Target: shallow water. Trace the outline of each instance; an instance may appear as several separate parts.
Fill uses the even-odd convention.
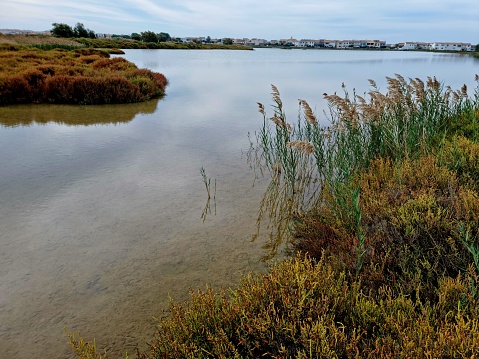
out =
[[[258,129],[262,120],[255,101],[263,102],[269,111],[270,83],[279,87],[290,120],[297,116],[297,98],[305,98],[319,113],[326,107],[321,94],[340,91],[342,82],[360,93],[368,89],[367,79],[372,78],[384,89],[385,77],[398,73],[406,77],[434,76],[456,89],[466,82],[471,88],[479,62],[469,56],[398,52],[271,50],[242,51],[127,50],[125,57],[143,67],[164,73],[170,80],[166,98],[142,104],[88,107],[80,106],[17,106],[0,108],[0,349],[5,358],[62,358],[73,356],[62,328],[79,331],[88,339],[96,338],[100,348],[108,348],[116,357],[145,344],[154,332],[155,318],[161,316],[170,296],[179,301],[187,299],[190,288],[225,287],[236,284],[242,273],[252,270],[263,270],[261,242],[249,242],[256,229],[256,216],[266,179],[256,180],[246,161],[249,133]],[[216,196],[206,220],[200,218],[208,197],[199,170],[203,166],[216,187]]]

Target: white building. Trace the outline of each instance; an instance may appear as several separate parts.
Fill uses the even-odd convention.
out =
[[[404,50],[417,50],[418,48],[418,44],[415,42],[405,42],[401,48],[399,49]]]
[[[315,47],[316,41],[320,42],[318,41],[320,40],[302,39],[294,43],[294,46],[299,47]]]
[[[451,51],[471,51],[473,46],[469,43],[451,42],[435,42],[430,45],[430,49],[432,50]]]

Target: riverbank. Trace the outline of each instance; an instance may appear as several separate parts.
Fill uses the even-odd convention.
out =
[[[232,44],[232,45],[200,43],[190,42],[192,43],[171,42],[145,42],[122,38],[112,38],[108,39],[98,38],[94,39],[86,38],[77,38],[73,39],[63,38],[59,38],[47,35],[8,35],[0,34],[0,44],[23,45],[45,49],[63,48],[70,49],[82,48],[84,47],[102,49],[162,49],[201,50],[253,50],[253,48],[248,46]]]
[[[246,276],[236,289],[227,292],[195,291],[190,301],[183,304],[171,303],[170,316],[160,320],[158,334],[152,339],[150,351],[139,355],[140,358],[276,357],[375,357],[454,357],[461,353],[468,357],[474,356],[479,344],[479,298],[476,290],[479,277],[479,186],[479,87],[469,94],[465,87],[454,91],[442,85],[436,78],[406,80],[400,76],[388,79],[388,93],[382,94],[373,83],[368,99],[355,95],[324,95],[331,107],[331,126],[320,126],[314,113],[305,101],[301,101],[301,126],[286,122],[278,89],[273,87],[273,117],[267,115],[263,104],[258,108],[265,118],[251,153],[263,171],[269,172],[273,180],[264,198],[260,213],[272,215],[272,241],[268,245],[273,251],[286,242],[294,254],[291,259],[273,266],[269,274]],[[71,335],[71,343],[81,357],[99,357],[95,347]]]
[[[0,48],[0,105],[7,105],[33,103],[74,104],[92,105],[97,104],[112,104],[138,102],[145,101],[163,96],[168,82],[163,74],[144,69],[138,69],[136,65],[122,58],[111,58],[107,51],[91,49],[79,49],[71,50],[59,49],[47,51],[41,49],[8,44],[2,44]]]

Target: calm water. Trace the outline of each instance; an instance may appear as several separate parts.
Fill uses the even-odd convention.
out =
[[[143,67],[164,73],[170,80],[166,98],[144,104],[90,107],[72,106],[18,106],[0,109],[0,353],[9,358],[63,358],[72,356],[63,328],[79,331],[88,339],[96,337],[99,345],[121,356],[138,345],[142,348],[154,332],[155,318],[161,316],[170,295],[177,300],[186,300],[190,289],[210,285],[217,288],[234,285],[245,271],[263,270],[261,242],[250,242],[265,180],[255,181],[243,153],[248,149],[248,133],[258,129],[262,119],[257,110],[256,101],[269,105],[270,83],[279,87],[290,120],[297,116],[297,98],[305,99],[319,112],[326,108],[321,94],[341,91],[341,82],[360,93],[368,89],[368,79],[374,79],[383,90],[386,76],[421,77],[434,76],[456,89],[465,83],[473,87],[474,74],[479,73],[479,61],[467,56],[424,53],[390,52],[275,50],[233,51],[127,50],[125,57]],[[207,176],[216,181],[216,201],[205,221],[201,219],[207,196],[199,171],[203,166]]]

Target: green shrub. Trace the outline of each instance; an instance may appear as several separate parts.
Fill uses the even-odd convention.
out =
[[[226,293],[211,290],[192,292],[190,301],[182,305],[171,303],[171,316],[160,320],[156,338],[150,345],[149,353],[139,354],[140,358],[384,358],[396,357],[407,358],[427,358],[454,357],[460,352],[472,358],[479,343],[479,323],[477,317],[477,302],[470,294],[467,281],[462,277],[441,279],[438,286],[437,302],[424,303],[412,300],[404,295],[396,295],[386,286],[382,286],[374,296],[365,294],[359,282],[348,282],[345,275],[338,272],[322,259],[315,263],[307,258],[297,258],[274,265],[268,275],[251,275],[244,278],[237,289]]]

